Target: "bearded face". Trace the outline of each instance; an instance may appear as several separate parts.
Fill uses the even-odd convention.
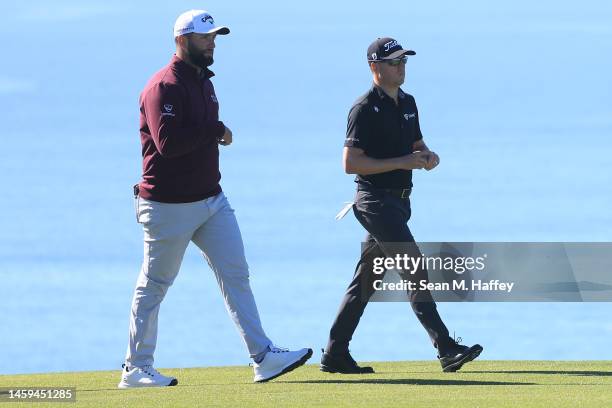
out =
[[[188,57],[193,64],[203,69],[204,69],[210,66],[214,63],[213,54],[213,48],[208,47],[204,48],[201,47],[200,41],[188,38],[187,45],[187,51]]]

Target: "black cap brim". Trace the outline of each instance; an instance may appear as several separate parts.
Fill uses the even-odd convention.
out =
[[[383,58],[380,59],[383,60],[390,60],[397,59],[405,55],[416,55],[416,52],[412,50],[405,50],[401,49],[403,50],[398,50]]]

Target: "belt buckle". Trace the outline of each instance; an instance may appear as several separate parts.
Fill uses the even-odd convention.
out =
[[[401,197],[399,198],[404,199],[405,199],[409,197],[411,189],[402,189]]]

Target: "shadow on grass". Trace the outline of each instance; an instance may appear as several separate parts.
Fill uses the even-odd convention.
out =
[[[319,384],[371,384],[394,385],[425,385],[448,386],[470,386],[503,385],[539,385],[535,383],[517,382],[480,381],[472,380],[449,380],[427,379],[331,379],[329,380],[314,380],[292,381],[278,381],[285,383]]]
[[[500,370],[498,371],[471,371],[474,373],[480,373],[503,374],[537,374],[560,375],[587,376],[599,376],[603,377],[608,376],[612,376],[612,371],[590,371],[578,370],[574,371],[566,370]]]

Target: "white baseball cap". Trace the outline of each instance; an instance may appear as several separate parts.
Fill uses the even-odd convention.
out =
[[[174,37],[190,33],[199,33],[204,34],[215,33],[223,35],[229,34],[230,32],[229,28],[224,26],[217,27],[214,23],[212,16],[206,10],[190,10],[181,14],[177,19],[174,26]]]

